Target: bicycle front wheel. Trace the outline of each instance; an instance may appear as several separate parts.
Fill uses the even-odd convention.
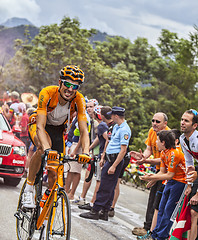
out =
[[[18,203],[17,212],[15,213],[16,221],[16,227],[17,239],[20,240],[27,240],[32,239],[32,233],[30,233],[31,229],[30,228],[32,216],[32,209],[23,209],[22,206],[22,196],[24,192],[26,185],[27,180],[26,179],[22,187],[20,194]],[[33,229],[32,231],[34,231]]]
[[[53,204],[49,217],[47,225],[47,229],[46,238],[48,240],[56,239],[57,240],[69,240],[70,238],[71,224],[71,213],[69,200],[67,195],[65,191],[64,190],[60,190],[57,194],[57,201],[53,203]]]

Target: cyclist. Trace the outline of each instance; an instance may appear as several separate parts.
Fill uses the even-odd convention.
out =
[[[80,141],[82,148],[82,150],[86,157],[89,153],[89,138],[87,126],[86,109],[85,97],[80,93],[77,90],[84,81],[84,74],[82,70],[76,66],[72,65],[66,65],[60,72],[59,86],[49,86],[42,89],[39,95],[38,107],[35,113],[30,116],[29,123],[29,132],[32,142],[37,148],[31,159],[27,180],[27,184],[23,196],[23,206],[27,208],[33,208],[35,207],[33,195],[33,186],[36,174],[39,170],[41,162],[41,156],[43,153],[46,155],[50,154],[50,156],[56,158],[57,152],[64,152],[65,148],[63,135],[66,128],[69,129],[73,114],[77,109],[78,118],[78,122],[80,133]],[[49,170],[48,177],[49,188],[52,188],[54,181],[55,173]]]

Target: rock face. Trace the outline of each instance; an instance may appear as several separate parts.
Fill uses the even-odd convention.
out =
[[[6,27],[14,27],[22,25],[33,25],[30,21],[24,18],[20,18],[14,17],[9,19],[5,22],[0,24],[1,25],[5,26]]]

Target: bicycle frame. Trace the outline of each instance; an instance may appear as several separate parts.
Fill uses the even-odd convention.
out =
[[[67,236],[68,240],[70,236],[71,224],[70,208],[68,199],[66,192],[64,190],[63,176],[64,170],[64,163],[68,163],[70,161],[79,161],[80,154],[74,158],[69,156],[62,153],[58,153],[57,159],[47,159],[42,158],[41,168],[37,174],[34,185],[36,193],[35,197],[36,203],[36,207],[33,209],[23,208],[22,198],[26,184],[25,182],[21,191],[18,204],[17,211],[14,215],[17,220],[17,238],[21,240],[32,239],[35,230],[40,230],[40,239],[45,239],[50,235],[56,235]],[[47,164],[46,169],[52,171],[56,173],[54,184],[52,188],[51,192],[45,203],[43,208],[40,207],[40,201],[42,197],[42,188],[43,174],[44,162],[47,160]],[[56,231],[56,223],[57,211],[58,205],[59,209],[62,213],[61,226],[62,224],[61,232]],[[94,163],[91,163],[91,169],[90,173],[93,172],[93,167]],[[92,180],[93,173],[86,179]],[[82,155],[82,164],[84,159],[84,155]],[[61,201],[59,205],[59,199]],[[45,157],[48,158],[48,156]]]
[[[63,176],[64,166],[61,160],[57,159],[55,160],[47,160],[47,170],[53,171],[57,173],[57,175],[53,186],[50,194],[41,212],[36,225],[37,229],[40,229],[44,221],[48,219],[48,216],[52,206],[52,203],[56,204],[57,198],[57,190],[61,188],[63,188]],[[52,217],[52,222],[50,231],[52,231],[53,221],[55,216],[54,211]],[[63,219],[65,225],[65,218],[64,220]]]

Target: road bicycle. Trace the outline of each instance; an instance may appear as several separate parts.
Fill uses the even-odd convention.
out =
[[[83,154],[77,155],[75,159],[66,155],[59,153],[58,155],[59,157],[55,159],[47,159],[47,164],[46,169],[52,171],[56,171],[56,179],[53,186],[50,194],[45,203],[43,208],[40,207],[40,202],[42,198],[43,194],[43,172],[45,165],[46,160],[42,159],[41,167],[36,177],[34,185],[35,193],[35,201],[36,207],[32,209],[23,208],[22,200],[22,196],[24,192],[26,185],[27,180],[25,180],[20,193],[17,210],[14,215],[16,218],[16,224],[17,240],[28,240],[35,239],[44,240],[59,239],[63,239],[70,240],[71,222],[71,216],[70,203],[67,195],[63,187],[64,185],[63,175],[64,173],[64,163],[68,163],[68,161],[77,161],[81,163],[85,163],[88,162],[89,157]],[[93,170],[93,164],[94,163],[90,162],[92,167]],[[88,178],[90,179],[90,175]]]

